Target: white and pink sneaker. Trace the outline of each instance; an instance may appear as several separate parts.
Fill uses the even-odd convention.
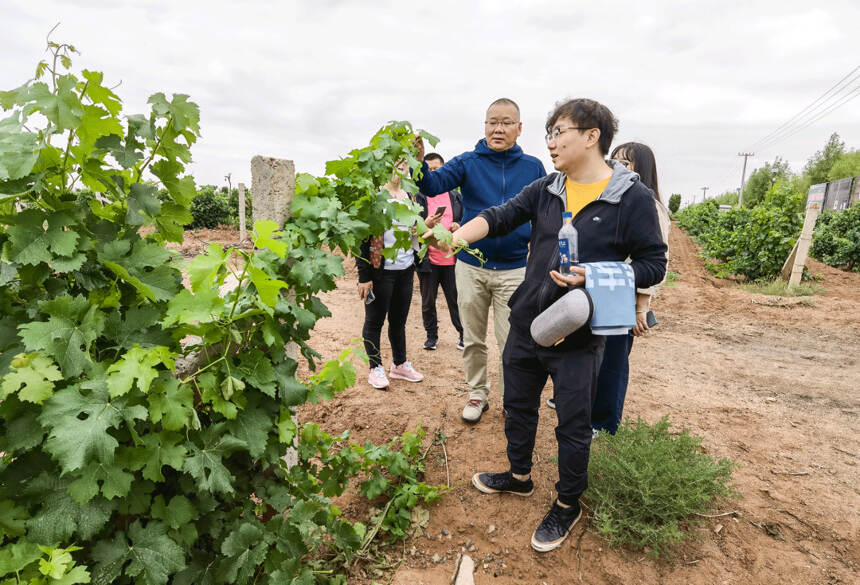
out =
[[[389,371],[389,375],[391,379],[399,379],[414,382],[421,382],[424,378],[423,374],[415,370],[410,362],[407,361],[399,365],[392,365]]]
[[[377,389],[387,389],[389,386],[389,381],[386,376],[384,366],[380,365],[370,369],[368,379],[368,383],[373,387]]]

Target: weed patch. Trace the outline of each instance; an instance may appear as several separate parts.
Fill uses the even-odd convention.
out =
[[[738,496],[730,483],[735,464],[727,459],[715,459],[702,452],[702,438],[691,435],[687,429],[671,434],[668,416],[652,425],[642,420],[626,420],[615,435],[603,434],[593,444],[589,468],[589,488],[585,495],[585,503],[591,508],[593,524],[598,534],[608,540],[611,546],[625,546],[635,550],[642,550],[655,557],[670,556],[673,548],[693,534],[688,528],[696,524],[698,519],[695,514],[705,514],[717,497]]]

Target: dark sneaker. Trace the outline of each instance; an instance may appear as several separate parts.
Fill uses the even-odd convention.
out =
[[[437,348],[437,340],[428,338],[425,342],[423,348],[426,350],[436,350]]]
[[[546,401],[546,405],[550,408],[554,410],[556,409],[556,407],[555,400],[552,398],[548,398]]]
[[[457,349],[463,351],[465,348],[463,337],[461,334],[457,346]]]
[[[531,545],[537,552],[548,552],[560,546],[567,537],[573,527],[581,517],[582,512],[578,501],[566,509],[560,506],[556,500],[533,534],[531,540]]]
[[[519,480],[513,477],[511,471],[500,473],[477,473],[473,476],[472,481],[473,485],[480,491],[488,494],[505,492],[515,494],[521,496],[530,496],[534,491],[534,486],[533,482],[530,478],[524,481]]]

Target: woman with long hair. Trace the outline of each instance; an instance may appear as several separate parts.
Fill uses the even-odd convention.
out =
[[[629,376],[629,354],[632,348],[634,336],[644,336],[649,329],[647,315],[650,309],[651,300],[663,282],[645,289],[637,289],[636,298],[636,325],[628,334],[607,336],[603,358],[599,372],[596,397],[592,405],[591,420],[594,437],[601,431],[615,433],[621,421]],[[644,144],[635,142],[629,142],[617,146],[610,155],[613,160],[639,175],[639,181],[653,192],[662,238],[668,247],[669,232],[671,225],[669,211],[663,203],[659,191],[655,157],[651,148]],[[551,398],[546,401],[551,408],[555,408],[555,401]]]
[[[629,365],[628,358],[633,344],[634,336],[644,336],[649,328],[647,317],[651,300],[663,282],[646,289],[636,289],[636,325],[630,333],[623,335],[607,336],[603,360],[599,372],[597,394],[592,406],[591,422],[595,432],[604,431],[614,435],[621,421],[629,374]],[[662,237],[667,246],[670,226],[669,212],[663,203],[659,191],[655,157],[652,149],[643,143],[629,142],[618,146],[611,152],[611,158],[638,174],[641,182],[653,192]]]
[[[370,238],[361,245],[361,257],[355,260],[359,276],[358,297],[364,301],[365,319],[362,334],[370,367],[368,382],[374,388],[382,390],[389,388],[389,378],[415,382],[423,381],[424,376],[413,368],[412,364],[406,358],[406,333],[405,328],[412,297],[415,266],[413,249],[398,249],[397,254],[393,259],[386,259],[380,252],[385,248],[391,248],[396,241],[395,230],[408,230],[412,228],[395,221],[393,226],[380,236]],[[405,161],[401,161],[392,175],[392,179],[381,188],[391,195],[391,201],[405,201],[410,197],[402,187],[400,173],[408,172]],[[381,360],[380,347],[381,330],[387,316],[388,322],[388,334],[393,361],[387,375]],[[413,235],[413,247],[418,243]]]

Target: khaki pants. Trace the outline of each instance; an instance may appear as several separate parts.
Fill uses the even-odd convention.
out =
[[[455,266],[455,274],[458,297],[458,306],[464,333],[464,342],[465,348],[463,356],[465,374],[470,393],[470,399],[474,398],[487,402],[489,393],[487,362],[488,353],[486,341],[489,308],[493,306],[494,326],[495,335],[500,354],[499,369],[499,384],[500,404],[504,396],[504,383],[501,360],[501,354],[504,349],[510,326],[508,321],[510,310],[507,304],[510,297],[524,279],[526,268],[503,270],[495,270],[476,267],[463,262],[457,262]]]

